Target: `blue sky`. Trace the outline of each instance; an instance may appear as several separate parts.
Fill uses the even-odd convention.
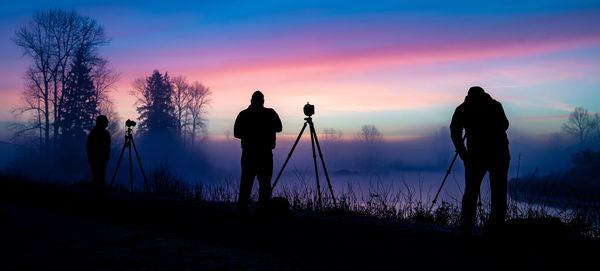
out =
[[[132,98],[128,93],[135,78],[147,76],[155,69],[202,82],[213,90],[213,100],[208,117],[210,135],[220,136],[230,129],[237,112],[247,106],[251,92],[258,88],[265,92],[267,104],[280,112],[286,134],[296,134],[301,124],[301,106],[308,101],[316,104],[319,127],[340,129],[347,135],[352,135],[364,124],[375,124],[390,138],[414,137],[429,134],[440,127],[448,125],[453,110],[461,102],[469,86],[481,85],[503,104],[514,129],[527,134],[546,134],[559,131],[570,110],[581,105],[596,113],[600,109],[600,1],[462,1],[458,4],[453,1],[300,1],[296,2],[268,1],[30,1],[13,2],[2,1],[0,12],[0,44],[4,49],[0,54],[0,121],[13,121],[10,109],[19,103],[19,95],[23,88],[22,76],[30,62],[9,39],[16,28],[26,23],[34,11],[55,8],[73,9],[98,21],[112,41],[100,51],[122,76],[112,93],[116,109],[123,118],[136,117]]]

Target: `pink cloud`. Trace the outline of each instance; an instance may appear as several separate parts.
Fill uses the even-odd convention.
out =
[[[479,17],[466,18],[479,23],[465,26],[452,21],[437,20],[431,23],[421,24],[399,21],[395,24],[350,25],[332,23],[320,25],[313,24],[295,28],[254,39],[243,38],[236,40],[236,32],[232,33],[232,42],[215,45],[192,39],[182,43],[175,48],[147,51],[137,47],[131,54],[143,60],[138,65],[146,64],[184,70],[197,74],[218,79],[236,77],[243,79],[257,78],[268,81],[269,77],[281,80],[307,79],[348,72],[360,72],[371,69],[390,67],[424,65],[440,62],[467,61],[519,56],[567,50],[584,46],[598,46],[600,38],[600,31],[590,25],[597,25],[596,14],[579,12],[556,15],[534,16],[514,19],[494,18],[483,20]]]
[[[560,65],[537,66],[520,62],[512,62],[499,67],[485,67],[480,70],[461,70],[461,64],[470,62],[518,59],[529,56],[582,48],[597,48],[600,44],[600,32],[595,14],[577,14],[562,16],[535,16],[518,19],[495,18],[467,26],[463,24],[446,24],[442,19],[429,24],[378,24],[350,29],[344,25],[309,25],[283,31],[255,39],[235,39],[236,33],[231,33],[233,42],[220,44],[206,44],[199,38],[179,42],[175,40],[138,48],[124,48],[107,56],[123,76],[113,92],[117,109],[124,118],[138,117],[133,106],[134,99],[128,93],[135,78],[147,76],[155,69],[174,75],[185,75],[191,80],[199,80],[214,90],[212,107],[208,118],[233,119],[239,110],[248,103],[251,92],[260,88],[267,96],[267,106],[276,105],[282,115],[298,115],[300,106],[308,100],[323,106],[318,109],[329,113],[353,111],[357,112],[422,109],[434,106],[455,104],[463,98],[467,86],[477,79],[485,83],[495,78],[511,78],[512,82],[534,84],[580,76],[579,70],[597,69],[574,62],[560,61]],[[519,93],[509,91],[506,86],[498,88],[498,97],[516,104],[524,100],[528,103],[539,103]],[[565,115],[514,118],[515,121],[561,118]],[[454,68],[438,75],[431,70],[447,64]],[[551,108],[565,108],[565,104],[558,104],[550,100],[541,105]],[[360,77],[376,76],[377,80],[361,81]],[[143,32],[135,38],[144,39]],[[220,122],[214,122],[218,126],[225,126]]]

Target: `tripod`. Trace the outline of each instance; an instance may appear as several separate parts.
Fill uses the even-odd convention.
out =
[[[430,209],[431,210],[436,203],[439,195],[447,179],[447,178],[451,172],[451,170],[458,156],[458,152],[457,150],[452,161],[449,167],[446,172],[446,174],[432,202]]]
[[[431,211],[432,207],[433,208],[437,201],[439,195],[447,179],[447,178],[451,172],[451,170],[459,154],[457,149],[456,151],[455,149],[455,154],[451,163],[448,168],[446,172],[446,174],[432,202],[432,204],[429,210]],[[481,207],[482,206],[481,195],[480,193],[479,196],[479,201],[478,205]],[[466,135],[464,135],[462,139],[464,141],[466,137]]]
[[[118,160],[116,168],[110,183],[109,188],[112,187],[114,181],[118,172],[123,155],[126,148],[128,149],[129,157],[129,167],[130,187],[132,193],[133,191],[133,185],[132,166],[131,147],[133,146],[137,159],[146,187],[148,186],[148,182],[143,169],[139,154],[135,145],[132,134],[132,127],[128,126],[126,131],[124,144]]]
[[[317,136],[312,119],[309,115],[305,120],[304,124],[294,144],[289,153],[287,158],[277,176],[275,181],[272,186],[271,190],[274,190],[275,187],[292,154],[296,147],[307,125],[309,125],[311,140],[313,158],[316,178],[317,193],[317,199],[319,207],[322,208],[322,204],[321,193],[318,170],[317,164],[317,160],[315,150],[315,142],[320,157],[330,192],[332,197],[333,203],[335,208],[337,208],[337,204],[327,170],[325,164],[319,142],[318,141]]]

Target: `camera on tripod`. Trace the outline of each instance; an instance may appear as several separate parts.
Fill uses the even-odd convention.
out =
[[[129,119],[127,119],[125,123],[126,127],[131,128],[131,127],[135,127],[136,126],[136,122]]]
[[[125,123],[127,129],[125,132],[125,139],[122,150],[117,161],[117,165],[110,183],[108,188],[112,187],[118,172],[123,155],[128,148],[129,159],[129,163],[130,191],[133,192],[133,185],[132,164],[132,159],[131,161],[132,156],[131,152],[132,146],[135,153],[146,187],[149,187],[149,183],[144,172],[139,154],[133,138],[133,129],[136,125],[136,122],[129,119],[127,119]]]
[[[317,163],[317,159],[316,150],[318,152],[328,185],[329,190],[331,194],[331,198],[333,202],[334,207],[337,208],[337,204],[329,176],[326,167],[325,163],[319,142],[317,136],[316,130],[314,126],[313,120],[311,117],[315,112],[314,106],[307,102],[307,104],[303,106],[303,111],[306,116],[304,124],[286,159],[275,180],[271,187],[271,191],[273,191],[278,182],[296,147],[299,141],[307,126],[309,127],[310,133],[310,137],[312,148],[313,159],[315,170],[315,176],[317,191],[317,203],[320,209],[322,207],[322,200],[320,184]]]
[[[306,116],[309,117],[313,115],[314,115],[315,112],[314,105],[312,105],[307,102],[308,103],[304,106],[303,111]]]

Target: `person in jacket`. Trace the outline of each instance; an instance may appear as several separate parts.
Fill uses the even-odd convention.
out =
[[[96,124],[89,133],[86,146],[88,162],[89,162],[93,177],[92,186],[92,191],[94,196],[104,196],[105,192],[105,186],[106,166],[110,157],[110,150],[111,138],[109,133],[106,129],[108,126],[108,121],[107,117],[103,115],[99,115],[96,119]]]
[[[267,208],[271,197],[271,181],[273,169],[273,156],[272,151],[276,145],[276,133],[282,132],[282,123],[277,113],[273,109],[264,107],[264,95],[259,91],[255,91],[252,95],[250,106],[239,113],[235,121],[234,128],[234,137],[241,139],[241,145],[242,151],[241,164],[242,170],[238,202],[241,213],[247,213],[250,196],[255,177],[257,177],[259,185],[259,210]]]
[[[462,199],[461,214],[461,226],[460,233],[462,237],[471,237],[476,215],[476,206],[481,184],[485,173],[489,172],[491,195],[491,211],[489,220],[486,226],[491,231],[500,229],[505,220],[507,195],[507,174],[510,160],[509,145],[506,132],[509,124],[501,103],[495,100],[478,85],[470,88],[464,102],[456,108],[450,126],[452,141],[465,166],[465,191]],[[467,142],[466,147],[464,143],[463,130]]]

